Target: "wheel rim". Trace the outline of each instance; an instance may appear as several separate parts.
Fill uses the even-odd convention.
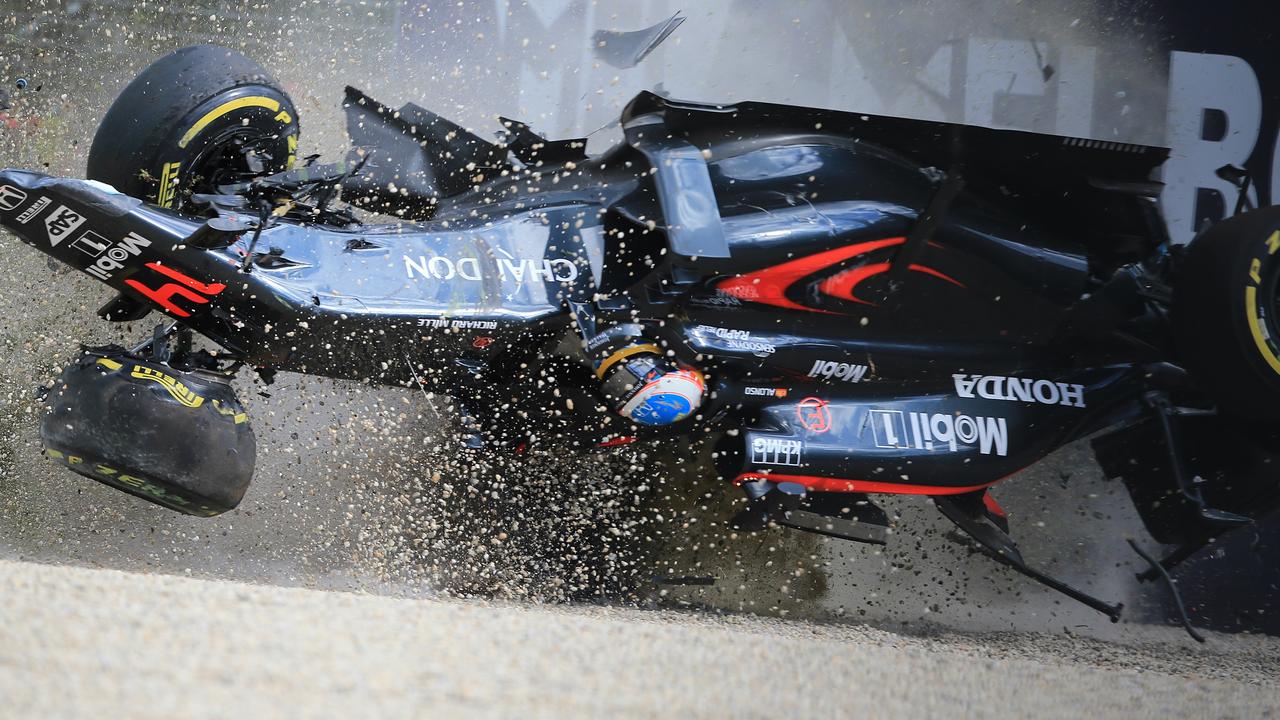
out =
[[[285,162],[274,157],[281,136],[249,126],[238,126],[225,129],[210,138],[193,158],[183,172],[182,190],[176,199],[177,208],[183,206],[193,194],[217,193],[220,186],[246,182],[252,179],[277,172],[285,167]],[[255,157],[260,169],[254,167]]]

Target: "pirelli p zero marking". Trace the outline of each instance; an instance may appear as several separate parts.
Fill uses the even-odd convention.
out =
[[[262,107],[274,112],[280,111],[280,102],[271,98],[260,96],[249,96],[229,101],[220,105],[207,113],[197,120],[195,124],[183,134],[178,143],[178,148],[184,148],[205,128],[212,122],[229,113],[242,108],[251,107]],[[290,120],[292,119],[286,112],[284,116]]]
[[[132,473],[119,469],[111,464],[71,452],[45,447],[43,453],[49,458],[62,464],[73,471],[125,491],[145,497],[156,503],[187,514],[208,517],[218,515],[219,511],[204,504],[197,496],[189,496],[177,489],[155,481],[136,471]]]
[[[1276,373],[1280,375],[1280,339],[1276,338],[1268,326],[1268,317],[1274,325],[1276,309],[1274,306],[1267,308],[1262,307],[1259,301],[1259,288],[1263,283],[1262,267],[1280,248],[1280,229],[1271,233],[1262,244],[1263,252],[1251,260],[1245,291],[1245,308],[1248,326],[1253,340],[1264,360]],[[1261,302],[1267,302],[1268,298],[1264,295]]]

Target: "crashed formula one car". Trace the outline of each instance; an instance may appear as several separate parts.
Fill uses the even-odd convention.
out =
[[[118,293],[99,312],[108,320],[135,321],[157,311],[168,319],[138,346],[87,348],[51,388],[42,434],[46,455],[87,476],[183,513],[212,516],[237,506],[254,470],[255,437],[227,379],[243,367],[394,384],[455,397],[465,444],[515,452],[539,443],[586,451],[684,433],[713,438],[716,472],[749,498],[734,526],[755,531],[776,524],[864,542],[885,543],[889,520],[873,500],[878,493],[924,495],[998,560],[1115,618],[1121,609],[1039,573],[1022,560],[990,487],[1069,441],[1090,436],[1104,472],[1124,481],[1153,537],[1179,547],[1163,566],[1277,507],[1280,377],[1280,208],[1250,210],[1208,228],[1187,249],[1170,246],[1155,200],[1165,149],[767,104],[703,105],[641,93],[621,114],[624,142],[589,158],[583,140],[548,140],[510,119],[493,143],[412,103],[395,111],[348,87],[345,102],[353,151],[339,164],[297,163],[298,113],[288,96],[254,62],[223,48],[197,45],[160,59],[128,86],[103,119],[88,158],[88,182],[11,169],[0,173],[0,223],[34,247],[102,281]],[[351,206],[390,217],[369,223]],[[195,349],[195,333],[220,349]]]

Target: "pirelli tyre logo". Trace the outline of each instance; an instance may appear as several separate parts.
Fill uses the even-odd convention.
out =
[[[198,408],[203,404],[204,398],[196,393],[174,377],[156,369],[140,365],[135,365],[131,372],[131,376],[135,378],[153,381],[161,386],[176,400],[183,405],[190,408]]]
[[[157,198],[157,205],[163,208],[172,208],[177,191],[180,162],[170,162],[163,164],[160,175],[160,183]]]
[[[26,224],[39,213],[51,204],[50,198],[46,196],[41,196],[34,201],[30,207],[29,207],[16,217],[17,224]]]
[[[135,364],[131,370],[130,376],[139,379],[152,381],[160,385],[176,400],[183,405],[190,408],[199,408],[204,402],[204,398],[196,393],[174,377],[163,372],[146,366]],[[111,370],[118,370],[124,367],[122,363],[108,358],[99,358],[96,363]]]
[[[1245,307],[1247,323],[1254,341],[1263,359],[1276,373],[1280,375],[1280,339],[1272,336],[1266,324],[1266,314],[1271,308],[1260,309],[1258,294],[1263,281],[1262,269],[1264,263],[1280,252],[1280,229],[1270,234],[1260,245],[1259,254],[1251,260],[1245,288]]]

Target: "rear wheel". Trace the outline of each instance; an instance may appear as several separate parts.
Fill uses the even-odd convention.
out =
[[[1219,222],[1196,237],[1189,247],[1176,282],[1173,315],[1179,353],[1199,383],[1204,386],[1226,412],[1253,419],[1280,419],[1280,206],[1265,208]]]
[[[261,66],[231,49],[210,45],[198,45],[177,50],[150,65],[122,91],[101,121],[89,152],[86,177],[115,186],[117,190],[167,208],[181,209],[193,193],[213,192],[219,186],[285,170],[293,164],[299,133],[298,114],[290,98]]]

